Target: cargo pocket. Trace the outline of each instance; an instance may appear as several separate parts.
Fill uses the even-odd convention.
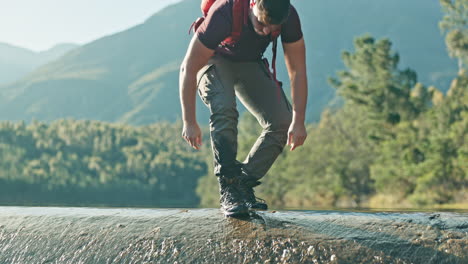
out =
[[[216,73],[215,66],[214,64],[208,64],[199,71],[197,75],[197,87],[198,93],[201,99],[205,104],[205,105],[209,106],[210,100],[216,92],[217,87],[216,87],[219,83],[218,77]]]
[[[204,76],[205,78],[206,73],[211,70],[214,66],[214,64],[207,64],[200,69],[197,74],[197,87],[199,86],[201,81]]]

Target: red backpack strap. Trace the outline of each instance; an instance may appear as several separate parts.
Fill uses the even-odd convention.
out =
[[[232,30],[231,35],[222,42],[222,45],[227,45],[225,44],[231,45],[235,44],[240,38],[242,31],[243,26],[248,24],[248,14],[250,7],[250,0],[234,0],[232,12],[233,12],[232,17],[233,21],[232,22]],[[201,8],[204,16],[199,18],[194,22],[192,24],[189,30],[189,35],[192,31],[195,32],[202,23],[207,15],[209,10],[212,5],[216,0],[202,0]]]
[[[189,33],[189,36],[192,31],[195,33],[200,25],[202,24],[205,18],[206,17],[200,17],[195,21],[193,22],[189,29],[188,35]]]
[[[216,0],[202,0],[201,3],[201,9],[203,16],[198,18],[197,20],[193,22],[189,29],[188,35],[189,33],[189,36],[192,31],[195,33],[200,25],[202,24],[208,14],[209,10]]]
[[[209,11],[211,7],[214,3],[217,0],[202,0],[201,3],[201,8],[203,16],[205,17],[207,16]]]
[[[278,38],[281,33],[281,29],[278,30],[271,33],[272,45],[272,53],[273,55],[272,62],[273,76],[275,81],[278,82],[277,80],[276,69],[276,64],[277,50],[277,46]]]
[[[245,0],[234,0],[233,9],[233,13],[232,17],[233,21],[232,26],[232,31],[231,36],[233,40],[238,40],[240,39],[240,35],[242,31],[242,28],[244,24],[244,7],[242,4],[246,2]]]
[[[231,45],[238,41],[240,38],[242,31],[243,26],[247,24],[248,22],[248,14],[250,7],[249,0],[234,0],[233,7],[232,12],[233,10],[232,19],[233,17],[232,25],[232,29],[231,36],[230,36],[223,41],[223,45],[226,44]]]

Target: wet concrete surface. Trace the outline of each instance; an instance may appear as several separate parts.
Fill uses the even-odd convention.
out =
[[[113,209],[89,208],[26,207],[0,207],[0,263],[189,263],[426,263],[468,263],[468,212],[363,212],[341,211],[277,211],[257,212],[243,218],[225,218],[218,209]]]

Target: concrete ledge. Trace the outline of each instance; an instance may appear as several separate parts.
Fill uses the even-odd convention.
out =
[[[117,209],[26,207],[0,207],[0,263],[426,263],[468,263],[468,213],[453,213],[449,212],[427,213],[416,212],[406,213],[385,212],[377,213],[334,211],[272,211],[255,213],[244,219],[225,218],[218,209]]]

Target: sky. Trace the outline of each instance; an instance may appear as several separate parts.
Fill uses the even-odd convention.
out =
[[[107,35],[121,31],[143,22],[152,15],[166,6],[181,0],[0,0],[0,42],[37,51],[44,51],[60,43],[69,43],[84,44]]]

